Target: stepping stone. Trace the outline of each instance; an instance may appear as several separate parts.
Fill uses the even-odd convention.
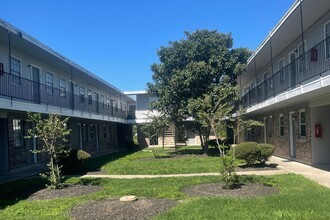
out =
[[[138,200],[138,198],[137,197],[133,195],[128,195],[130,196],[124,196],[120,198],[120,201],[123,202],[133,202]]]

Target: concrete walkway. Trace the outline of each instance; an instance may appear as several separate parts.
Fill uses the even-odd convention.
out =
[[[220,176],[220,173],[192,173],[188,174],[172,174],[152,175],[116,175],[90,174],[84,175],[79,178],[103,178],[122,179],[133,179],[154,178],[159,178],[180,177],[187,177],[208,176]],[[240,175],[272,175],[288,173],[288,171],[277,169],[279,170],[274,170],[254,171],[246,171],[238,172],[235,174]]]
[[[272,164],[278,164],[277,168],[280,168],[277,170],[273,170],[247,171],[237,172],[238,175],[273,175],[289,173],[294,173],[303,175],[303,176],[329,188],[330,188],[330,173],[328,167],[324,167],[321,169],[317,168],[304,164],[294,161],[273,156],[272,156],[269,161]],[[209,176],[219,176],[219,173],[193,173],[189,174],[175,174],[153,175],[94,175],[92,174],[88,175],[84,175],[79,178],[103,178],[124,179],[130,179],[153,178],[157,178],[180,177],[186,177]]]
[[[279,165],[277,167],[281,170],[290,172],[303,175],[303,176],[329,188],[330,188],[330,176],[329,167],[322,167],[322,169],[321,169],[304,164],[295,161],[272,156],[268,162]]]

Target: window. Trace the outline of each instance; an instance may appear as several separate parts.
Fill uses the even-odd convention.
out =
[[[80,94],[80,98],[81,102],[85,102],[85,88],[82,86],[80,86],[79,91]]]
[[[92,90],[88,89],[88,94],[87,92],[88,98],[88,104],[90,104],[91,106],[92,102]]]
[[[53,74],[48,72],[46,72],[46,93],[50,95],[54,94],[53,93]]]
[[[88,142],[88,126],[85,124],[83,124],[83,140],[84,142]]]
[[[299,133],[301,138],[306,138],[306,116],[304,108],[303,110],[300,110],[299,113]]]
[[[127,107],[125,103],[123,106],[123,110],[126,111],[127,111]]]
[[[304,41],[304,42],[298,45],[298,57],[299,57],[298,61],[298,65],[299,73],[301,73],[305,71],[306,71],[307,67],[306,66],[306,55],[305,55],[307,44],[306,46],[306,41]]]
[[[66,80],[64,78],[60,77],[60,86],[59,84],[60,88],[60,97],[65,97],[66,95]]]
[[[118,104],[116,100],[112,100],[112,105],[115,111],[118,112]]]
[[[103,109],[105,108],[104,97],[104,95],[100,95],[100,102]]]
[[[278,63],[279,72],[280,76],[280,82],[283,83],[285,82],[284,69],[284,64],[285,66],[284,62],[284,58],[281,58]]]
[[[11,65],[10,69],[11,77],[11,83],[14,85],[21,85],[21,61],[19,59],[12,57],[11,58]]]
[[[327,24],[326,22],[325,29],[325,47],[326,57],[327,59],[330,58],[330,20]]]
[[[92,125],[90,127],[90,140],[94,140],[95,131],[95,127],[96,126]]]
[[[22,124],[22,120],[17,119],[13,119],[13,132],[14,142],[14,146],[17,147],[23,146],[23,133]]]
[[[109,98],[107,98],[106,105],[106,109],[109,110],[110,108],[110,103]]]
[[[103,126],[103,138],[106,139],[107,139],[107,127],[105,126]]]
[[[284,118],[283,114],[279,114],[279,135],[280,137],[284,137]]]

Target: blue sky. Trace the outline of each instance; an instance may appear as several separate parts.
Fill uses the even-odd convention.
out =
[[[70,59],[124,91],[129,90],[142,90],[146,88],[146,83],[151,81],[152,73],[150,69],[151,64],[158,62],[157,49],[161,46],[166,46],[171,41],[182,39],[185,31],[193,31],[197,29],[208,29],[226,33],[231,32],[234,39],[234,47],[246,47],[254,51],[292,4],[295,0],[164,0],[160,1],[154,0],[96,0],[92,1],[82,0],[0,0],[1,10],[0,17]]]

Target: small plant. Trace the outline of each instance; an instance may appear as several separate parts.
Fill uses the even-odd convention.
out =
[[[62,171],[66,174],[72,174],[80,172],[83,170],[83,165],[85,161],[91,157],[91,155],[85,151],[76,149],[70,149],[68,154],[63,154],[60,159],[60,163],[62,167]]]
[[[42,149],[40,150],[32,151],[35,153],[40,153],[44,152],[48,154],[50,159],[49,163],[47,165],[50,171],[40,175],[51,183],[46,187],[53,189],[63,188],[62,180],[63,178],[61,171],[61,167],[59,163],[60,158],[62,154],[67,154],[68,152],[64,145],[67,141],[65,136],[69,135],[71,130],[67,128],[66,123],[67,125],[68,118],[64,118],[62,121],[58,114],[50,114],[48,118],[42,119],[40,114],[34,114],[28,113],[29,119],[33,120],[36,124],[34,128],[28,130],[29,135],[31,135],[26,138],[32,138],[30,137],[38,138],[43,144]]]
[[[275,148],[273,145],[269,144],[259,144],[257,145],[260,151],[260,154],[258,158],[257,159],[260,163],[264,164],[274,152]]]
[[[223,156],[222,158],[221,156],[221,161],[220,172],[222,181],[224,182],[223,187],[225,189],[231,189],[238,183],[238,179],[236,174],[235,171],[235,167],[236,167],[235,163],[235,159],[231,156]]]

